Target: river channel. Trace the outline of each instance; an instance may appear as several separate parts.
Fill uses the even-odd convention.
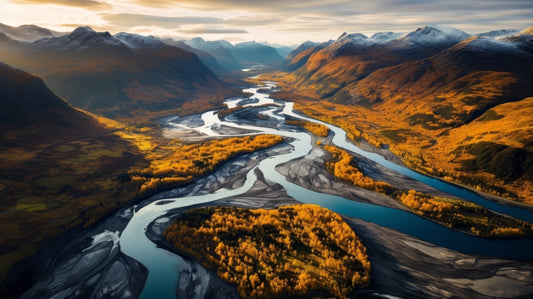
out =
[[[293,150],[287,153],[277,154],[263,160],[246,174],[246,179],[243,185],[234,189],[219,189],[212,193],[202,195],[159,199],[143,207],[136,212],[120,235],[119,244],[122,252],[145,266],[148,270],[148,276],[140,298],[174,298],[179,273],[189,265],[179,256],[159,247],[148,238],[145,233],[152,222],[168,214],[171,210],[210,202],[242,194],[250,190],[257,179],[255,172],[256,167],[262,172],[267,180],[282,185],[289,196],[300,202],[316,204],[343,215],[357,218],[396,230],[442,247],[469,254],[484,255],[496,257],[531,260],[532,239],[495,239],[481,238],[454,231],[408,212],[392,208],[359,202],[328,194],[313,191],[290,182],[276,170],[276,166],[308,155],[313,148],[312,139],[308,133],[286,129],[282,124],[287,116],[327,125],[331,129],[330,137],[333,144],[366,158],[380,165],[454,196],[479,204],[493,211],[528,221],[533,221],[533,213],[529,210],[488,200],[474,192],[419,173],[394,163],[377,154],[363,150],[347,140],[345,131],[338,127],[302,116],[294,112],[292,102],[276,100],[269,97],[265,90],[275,88],[275,83],[265,81],[265,85],[243,90],[253,94],[249,99],[232,99],[225,102],[230,109],[240,105],[250,107],[272,104],[259,112],[280,125],[266,127],[240,123],[232,118],[219,119],[215,111],[207,111],[201,115],[201,125],[183,124],[180,117],[168,118],[164,121],[164,125],[175,130],[193,130],[208,136],[226,136],[221,128],[233,128],[246,131],[243,135],[250,134],[274,134],[287,137]]]

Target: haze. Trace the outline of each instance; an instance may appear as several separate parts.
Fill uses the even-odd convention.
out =
[[[296,44],[306,40],[325,41],[345,31],[352,32],[359,32],[369,35],[379,31],[409,32],[422,25],[433,23],[460,28],[472,34],[503,28],[524,29],[530,25],[533,12],[533,2],[528,0],[495,1],[491,0],[461,0],[439,1],[396,0],[363,1],[341,0],[282,1],[278,0],[260,1],[197,0],[193,1],[151,0],[108,0],[104,1],[92,0],[9,0],[1,5],[0,22],[13,26],[28,24],[34,24],[59,31],[68,32],[81,25],[91,25],[95,30],[116,33],[123,31],[141,34],[185,38],[200,36],[210,40],[225,39],[234,42],[249,40],[266,41],[287,44]]]

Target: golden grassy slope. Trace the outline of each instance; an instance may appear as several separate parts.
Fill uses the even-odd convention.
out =
[[[529,97],[518,101],[506,103],[502,94],[508,89],[519,84],[515,74],[488,72],[480,72],[464,76],[433,91],[423,91],[412,93],[388,87],[382,88],[390,93],[382,92],[380,100],[370,108],[354,105],[337,104],[326,100],[317,100],[310,97],[308,92],[300,93],[284,80],[285,76],[292,77],[292,74],[277,73],[267,79],[278,81],[285,91],[272,96],[295,101],[295,108],[310,116],[339,126],[346,130],[352,139],[362,138],[377,146],[385,144],[409,166],[421,171],[473,187],[480,190],[533,205],[533,177],[529,163],[533,150],[531,142],[533,124],[532,101]],[[520,172],[516,169],[508,173],[496,171],[498,165],[488,168],[489,162],[479,161],[480,167],[465,167],[464,163],[474,156],[468,152],[479,152],[482,145],[472,148],[464,148],[481,142],[491,142],[487,146],[500,145],[496,148],[509,163],[522,164]],[[462,82],[469,82],[474,76],[477,80],[459,90],[453,85]],[[488,105],[497,105],[481,115],[476,115]],[[513,159],[516,154],[526,157],[521,160]],[[374,89],[370,85],[368,91],[369,96]],[[499,168],[509,168],[510,165],[503,165]],[[522,172],[517,176],[511,173]]]

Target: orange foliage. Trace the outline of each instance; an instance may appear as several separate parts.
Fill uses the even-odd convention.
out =
[[[217,269],[218,276],[236,286],[241,296],[245,298],[254,298],[300,296],[313,293],[324,292],[332,296],[344,298],[349,296],[356,288],[369,285],[370,265],[365,248],[353,231],[342,219],[339,215],[316,205],[293,205],[271,210],[259,209],[255,210],[225,207],[219,208],[200,208],[186,212],[176,223],[169,226],[164,232],[166,239],[178,249],[198,259],[205,267]]]
[[[464,166],[473,157],[463,152],[465,147],[482,142],[491,142],[522,150],[530,155],[533,149],[529,140],[533,139],[532,120],[533,98],[525,98],[519,101],[501,104],[502,90],[510,91],[517,80],[513,74],[498,72],[475,72],[431,92],[426,88],[420,88],[417,83],[412,86],[392,89],[388,83],[378,84],[370,80],[362,80],[359,84],[342,89],[346,96],[359,95],[363,101],[368,103],[345,104],[336,98],[334,103],[326,99],[321,99],[316,87],[305,85],[299,86],[301,79],[293,73],[275,73],[261,78],[279,82],[284,91],[273,94],[270,96],[295,102],[295,108],[309,116],[338,126],[345,130],[349,138],[355,141],[362,138],[377,147],[382,147],[384,143],[410,167],[429,174],[470,186],[482,191],[531,204],[533,204],[533,182],[526,172],[517,178],[503,178],[482,168],[474,171],[466,170]],[[473,115],[487,108],[487,102],[497,105],[475,120]],[[470,82],[470,86],[457,90],[456,86],[463,82]]]
[[[500,215],[494,214],[481,206],[467,201],[431,196],[412,190],[406,192],[394,192],[393,197],[417,214],[429,217],[451,228],[460,230],[480,236],[491,236],[495,237],[516,236],[533,235],[533,225],[524,221]]]
[[[152,158],[150,166],[141,170],[131,170],[129,173],[133,181],[141,184],[141,192],[146,192],[158,189],[177,185],[191,181],[195,177],[202,176],[212,171],[224,162],[232,158],[242,154],[249,153],[276,145],[283,141],[282,137],[274,135],[259,135],[255,136],[236,137],[219,140],[212,140],[204,143],[184,145],[172,147],[172,152],[166,155]]]
[[[285,123],[289,125],[297,126],[301,126],[302,127],[308,131],[318,136],[323,137],[327,137],[329,133],[329,128],[326,126],[319,124],[307,121],[297,120],[286,120]]]
[[[324,148],[333,155],[333,162],[327,162],[327,170],[337,178],[347,181],[356,186],[381,193],[388,193],[392,192],[393,188],[391,185],[385,182],[376,181],[371,178],[364,175],[356,166],[352,156],[345,151],[337,147],[329,145],[324,145]]]

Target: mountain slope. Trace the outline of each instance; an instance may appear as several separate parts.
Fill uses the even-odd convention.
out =
[[[362,36],[353,37],[346,41],[347,36],[343,36],[331,45],[315,52],[301,68],[287,74],[280,74],[272,80],[296,82],[295,87],[286,84],[295,93],[316,99],[321,97],[326,100],[319,102],[295,96],[303,112],[343,126],[355,136],[363,138],[376,145],[386,145],[409,165],[425,172],[472,186],[495,194],[530,203],[533,196],[533,177],[530,166],[533,159],[533,118],[528,113],[531,109],[533,66],[533,44],[529,28],[516,35],[502,39],[474,36],[453,45],[430,56],[414,59],[411,45],[403,63],[401,58],[389,66],[379,58],[374,59],[368,49],[378,49],[373,46],[364,46],[369,41]],[[404,41],[409,34],[384,44],[392,53],[399,40]],[[341,49],[347,44],[351,54],[347,57],[330,50]],[[317,81],[331,89],[338,88],[332,93],[324,93]],[[315,65],[318,55],[322,55],[322,61],[328,61],[327,65]],[[425,48],[424,53],[429,49],[435,51],[433,46]],[[309,72],[305,77],[303,69]],[[365,75],[358,78],[362,71]]]
[[[197,49],[190,46],[182,40],[178,41],[170,38],[160,40],[164,43],[168,45],[177,47],[188,52],[194,53],[206,66],[217,74],[223,75],[227,72],[231,70],[231,68],[227,69],[218,63],[217,58],[209,53],[203,50]]]
[[[193,104],[195,100],[202,100],[202,105],[220,105],[223,98],[236,93],[224,83],[193,54],[176,47],[166,45],[149,38],[140,39],[131,35],[119,34],[117,39],[106,32],[96,32],[88,27],[80,27],[69,34],[60,37],[41,39],[30,44],[25,43],[19,44],[4,39],[0,41],[2,56],[8,63],[40,75],[53,90],[78,107],[110,117],[132,117],[141,111],[156,112],[172,110],[176,112],[187,113],[195,112],[199,105]]]
[[[283,61],[283,59],[277,51],[273,47],[267,46],[254,41],[250,42],[245,42],[237,44],[233,47],[228,49],[230,52],[241,64],[246,65],[260,64],[273,65],[281,64]]]
[[[144,156],[137,146],[116,135],[117,129],[110,127],[111,121],[95,117],[75,109],[48,89],[40,78],[0,63],[0,124],[2,128],[0,135],[0,189],[2,196],[0,203],[0,234],[2,238],[0,245],[0,281],[14,262],[32,253],[48,239],[68,229],[81,224],[87,224],[133,198],[138,187],[124,176],[133,165],[144,165]],[[32,276],[26,276],[24,282],[32,284]]]
[[[224,41],[206,41],[199,37],[197,37],[189,41],[185,41],[186,44],[193,48],[204,51],[212,55],[223,68],[229,71],[240,70],[242,67],[241,63],[232,55],[228,48],[234,47],[232,45]]]
[[[46,141],[51,138],[65,138],[74,134],[83,135],[89,133],[103,133],[103,127],[93,118],[82,112],[76,110],[49,90],[40,78],[10,67],[6,64],[0,63],[0,115],[0,124],[3,129],[0,133],[0,138],[4,141],[4,145]]]
[[[10,38],[15,40],[24,41],[33,41],[44,38],[50,38],[55,37],[61,35],[61,33],[44,28],[34,25],[23,25],[16,27],[9,26],[4,24],[0,23],[0,33],[3,33]]]
[[[361,80],[374,71],[386,67],[431,56],[459,42],[469,35],[457,29],[433,25],[429,25],[420,28],[410,33],[403,35],[391,32],[378,33],[369,38],[359,33],[348,34],[344,33],[335,41],[324,43],[301,52],[294,56],[289,56],[288,60],[284,63],[285,69],[291,71],[293,76],[287,79],[303,93],[309,96],[317,95],[322,98],[327,98],[336,94],[345,86]],[[341,92],[336,96],[336,100],[342,102],[345,95]]]

